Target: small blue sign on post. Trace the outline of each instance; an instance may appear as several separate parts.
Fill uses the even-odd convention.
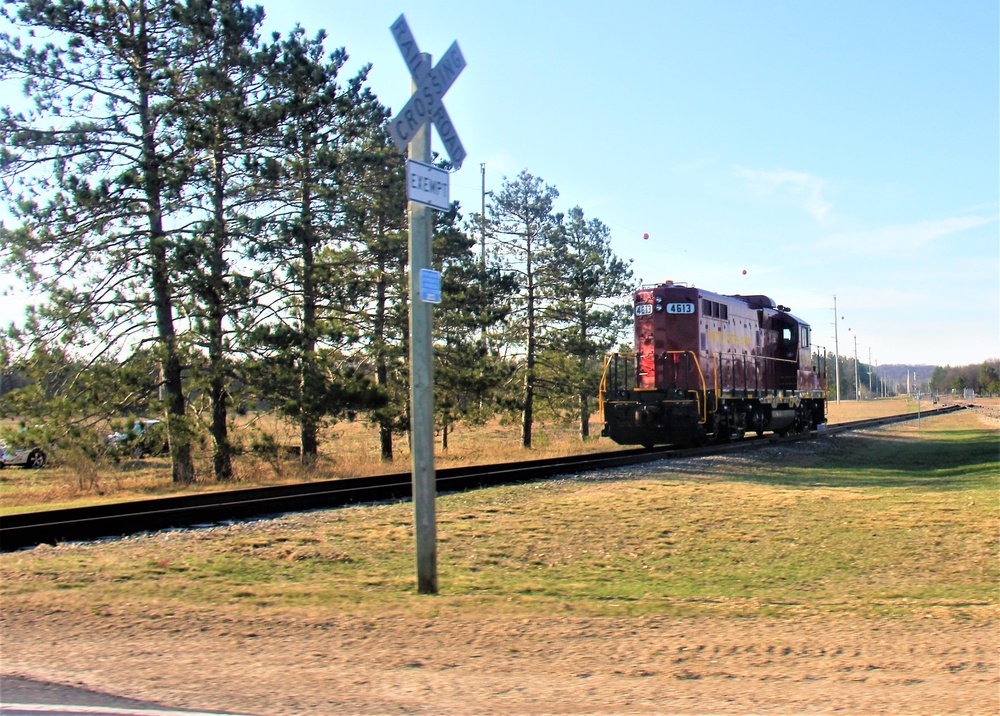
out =
[[[420,297],[423,302],[436,304],[441,302],[441,289],[440,272],[429,269],[420,269]]]

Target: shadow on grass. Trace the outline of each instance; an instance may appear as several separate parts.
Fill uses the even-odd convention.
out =
[[[933,491],[952,491],[995,487],[1000,473],[1000,437],[986,432],[964,430],[951,433],[938,433],[941,437],[864,434],[836,437],[834,443],[811,450],[775,450],[781,457],[771,463],[771,470],[754,470],[742,475],[733,473],[729,478],[763,484],[810,487],[857,488],[869,487],[894,488],[916,488]]]
[[[991,489],[1000,497],[1000,433],[987,430],[958,428],[951,430],[930,430],[907,435],[864,432],[844,434],[800,442],[773,445],[724,457],[698,458],[662,464],[662,476],[702,478],[788,487],[873,488],[910,488],[931,491],[957,491]]]

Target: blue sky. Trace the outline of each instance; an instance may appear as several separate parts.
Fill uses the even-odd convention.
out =
[[[457,39],[468,64],[444,100],[469,157],[451,180],[451,193],[469,213],[480,208],[481,164],[485,164],[488,191],[525,169],[560,190],[559,210],[578,205],[611,228],[615,253],[634,260],[634,272],[646,282],[681,281],[720,293],[766,293],[814,326],[815,342],[833,349],[833,295],[837,295],[841,355],[871,356],[876,362],[962,365],[1000,357],[1000,84],[997,1],[679,2],[522,2],[264,0],[267,31],[287,32],[298,22],[311,34],[322,27],[329,33],[329,47],[346,46],[351,74],[363,63],[373,63],[368,84],[385,104],[398,110],[409,96],[409,75],[388,27],[403,11],[422,50],[437,58]]]

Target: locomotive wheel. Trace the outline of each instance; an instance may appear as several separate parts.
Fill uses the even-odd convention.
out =
[[[797,412],[796,429],[796,433],[805,433],[809,431],[812,420],[809,411],[802,407],[800,407]]]

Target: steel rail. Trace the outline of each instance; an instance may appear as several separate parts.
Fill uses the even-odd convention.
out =
[[[7,552],[42,544],[92,540],[171,528],[189,527],[293,512],[340,507],[355,504],[410,499],[412,495],[411,473],[403,472],[378,476],[338,479],[307,483],[242,489],[0,516],[0,551]],[[437,491],[441,493],[538,480],[563,475],[639,464],[658,460],[711,455],[815,437],[816,432],[783,437],[768,435],[726,444],[692,448],[641,448],[519,462],[441,469],[436,472]],[[827,426],[825,434],[832,434],[917,419],[918,413]],[[960,410],[965,406],[949,406],[918,414],[928,416]]]

